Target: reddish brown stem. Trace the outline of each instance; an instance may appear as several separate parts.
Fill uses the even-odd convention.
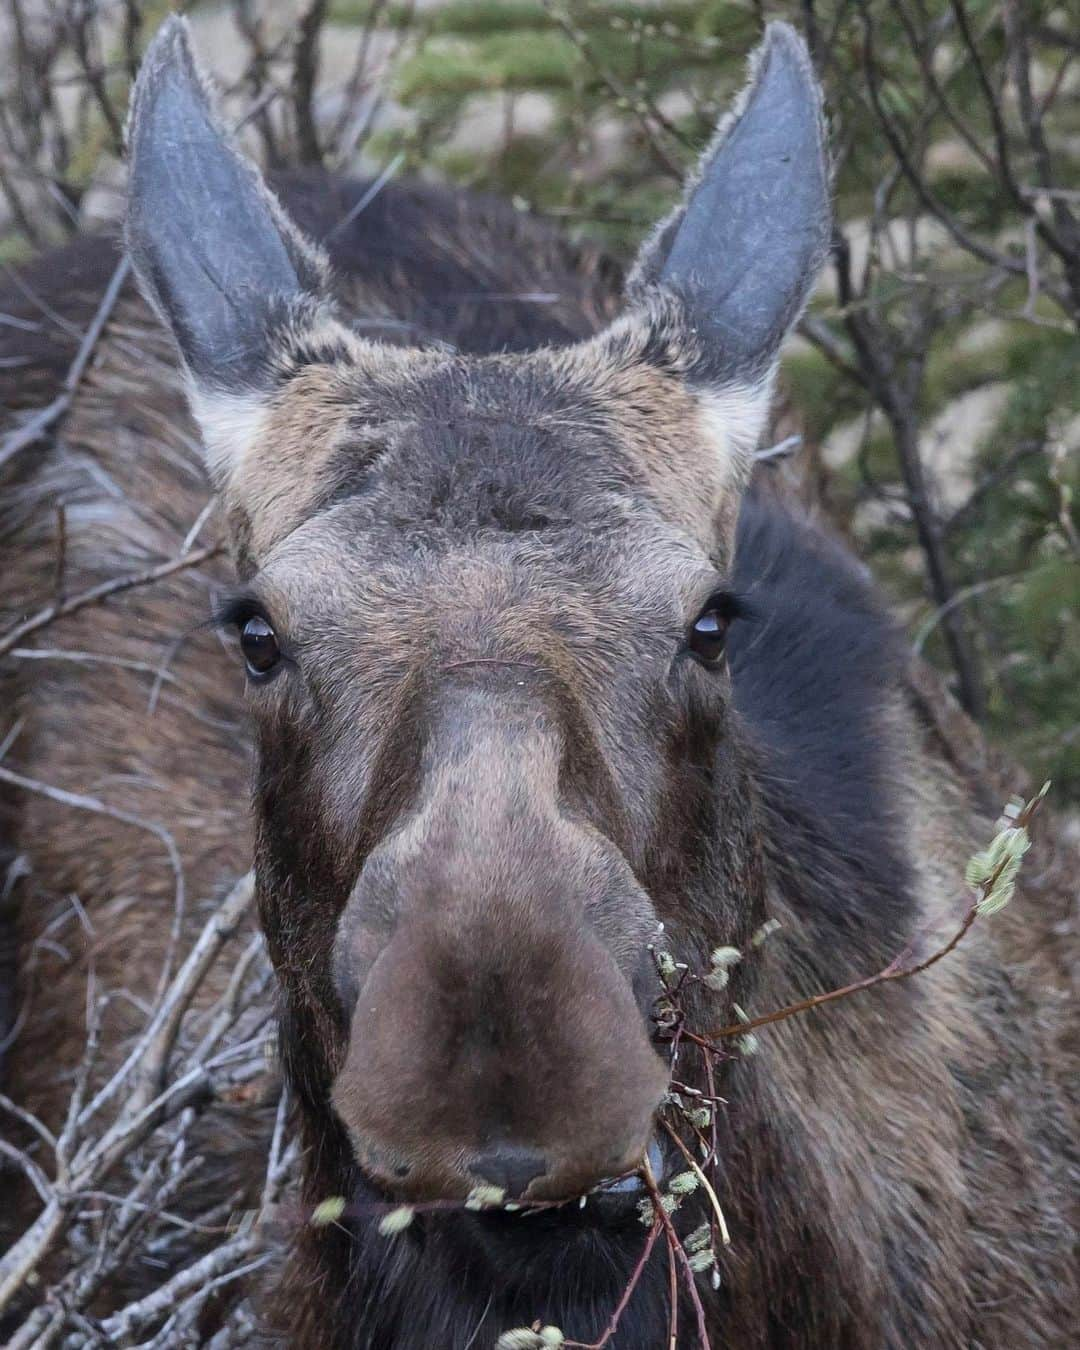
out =
[[[893,963],[881,971],[845,986],[810,997],[770,1013],[725,1027],[711,1033],[713,1039],[723,1039],[746,1034],[758,1028],[784,1020],[790,1017],[890,981],[908,978],[924,971],[952,952],[971,927],[977,912],[977,906],[974,901],[969,908],[960,927],[949,943],[917,966],[899,968]]]
[[[981,898],[992,893],[1008,863],[1004,858],[979,888],[979,894],[970,903],[959,928],[947,944],[915,966],[900,965],[908,951],[903,952],[881,971],[843,987],[810,997],[773,1012],[722,1028],[712,1033],[712,1041],[738,1036],[886,982],[909,978],[925,971],[947,956],[955,949],[974,923]],[[1014,827],[1026,827],[1039,809],[1042,800],[1041,796],[1030,801],[1012,823]],[[704,1046],[710,1042],[685,1031],[684,1035]]]
[[[669,1317],[668,1350],[677,1350],[678,1324],[678,1271],[673,1247],[669,1242],[668,1247],[669,1289]]]
[[[685,1286],[695,1313],[701,1350],[711,1350],[705,1313],[696,1284],[695,1275],[686,1252],[670,1218],[662,1203],[662,1196],[647,1163],[641,1172],[651,1197],[655,1214],[663,1225],[670,1249],[683,1268]]]
[[[568,1340],[563,1343],[566,1350],[604,1350],[616,1333],[621,1319],[640,1280],[663,1227],[659,1219],[655,1217],[641,1254],[628,1282],[607,1326],[600,1339],[592,1344]]]

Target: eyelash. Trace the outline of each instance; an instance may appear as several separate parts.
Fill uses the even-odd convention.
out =
[[[731,620],[753,618],[754,614],[753,608],[747,598],[740,593],[724,589],[713,592],[699,609],[699,614],[711,609],[715,609],[721,612],[725,618]]]
[[[250,619],[257,617],[262,618],[269,623],[269,617],[263,608],[253,597],[241,594],[226,598],[212,613],[207,626],[220,630],[232,629],[239,633]]]

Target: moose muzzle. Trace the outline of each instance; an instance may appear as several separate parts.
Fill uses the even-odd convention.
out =
[[[647,1016],[654,989],[646,948],[656,929],[655,914],[622,855],[583,813],[567,807],[564,736],[547,716],[486,691],[464,690],[444,704],[426,745],[419,803],[369,856],[342,918],[334,954],[338,986],[352,1013],[348,1051],[333,1088],[334,1106],[350,1134],[358,1163],[370,1178],[408,1199],[464,1197],[475,1185],[495,1185],[511,1197],[565,1199],[638,1165],[647,1149],[668,1073],[650,1039]]]

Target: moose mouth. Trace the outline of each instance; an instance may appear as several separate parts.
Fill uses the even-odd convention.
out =
[[[642,1196],[647,1189],[641,1169],[627,1173],[619,1177],[606,1180],[582,1197],[586,1202],[594,1196],[627,1196],[636,1199]],[[664,1179],[666,1156],[658,1140],[654,1135],[646,1151],[646,1160],[654,1181],[658,1184]]]
[[[357,1216],[385,1214],[388,1206],[397,1206],[399,1211],[407,1209],[420,1218],[430,1213],[445,1217],[456,1215],[474,1221],[507,1223],[519,1219],[530,1219],[528,1230],[538,1234],[566,1227],[583,1228],[611,1222],[617,1223],[638,1212],[638,1207],[648,1196],[647,1172],[655,1186],[661,1186],[667,1174],[668,1156],[655,1135],[648,1145],[641,1168],[602,1181],[586,1192],[560,1200],[504,1200],[489,1192],[492,1188],[478,1187],[473,1198],[463,1201],[440,1200],[403,1202],[382,1184],[363,1171],[359,1171],[353,1195],[353,1208]]]

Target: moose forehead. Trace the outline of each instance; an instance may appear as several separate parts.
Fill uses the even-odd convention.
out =
[[[631,534],[664,523],[673,535],[710,547],[724,508],[734,509],[737,485],[722,412],[680,380],[640,360],[612,355],[609,344],[518,356],[468,360],[361,345],[347,360],[305,367],[251,415],[247,442],[226,493],[240,553],[258,565],[302,524],[347,501],[352,525],[417,546],[432,548],[438,538],[551,530]]]

